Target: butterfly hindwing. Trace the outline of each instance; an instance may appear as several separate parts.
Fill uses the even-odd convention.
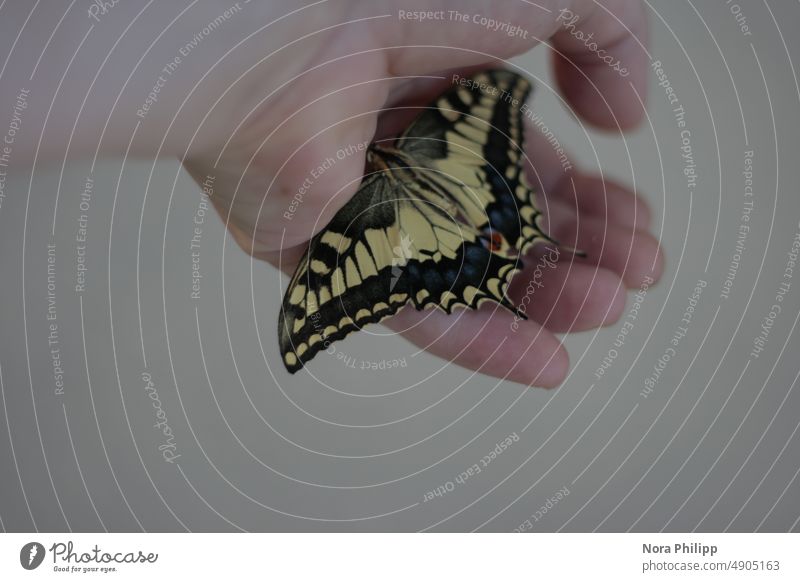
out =
[[[541,212],[536,208],[531,187],[524,172],[523,153],[524,105],[531,91],[530,81],[505,69],[480,72],[469,79],[461,79],[458,84],[439,98],[433,107],[426,108],[397,141],[397,148],[406,151],[440,171],[437,182],[454,196],[479,227],[499,232],[518,253],[522,254],[539,241],[552,241],[543,231],[540,224]]]
[[[329,225],[313,239],[286,292],[279,321],[279,341],[284,363],[292,374],[319,352],[354,331],[392,315],[410,301],[418,310],[437,306],[449,314],[457,306],[476,308],[489,299],[515,310],[506,297],[506,291],[511,278],[518,268],[518,261],[493,252],[486,246],[479,231],[454,219],[441,205],[415,191],[417,185],[382,179],[378,175],[365,183],[350,202],[337,213]]]

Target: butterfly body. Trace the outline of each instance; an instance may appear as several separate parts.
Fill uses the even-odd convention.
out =
[[[365,176],[355,196],[339,210],[329,224],[313,238],[286,291],[279,320],[279,343],[285,367],[293,374],[320,351],[367,324],[381,321],[409,303],[419,310],[436,307],[450,314],[456,306],[474,308],[489,300],[520,314],[505,295],[510,280],[521,267],[521,256],[536,242],[551,241],[538,224],[541,214],[534,204],[533,193],[522,168],[522,106],[530,91],[529,81],[509,71],[486,71],[473,76],[469,85],[458,84],[423,112],[392,145],[372,144],[367,151]]]

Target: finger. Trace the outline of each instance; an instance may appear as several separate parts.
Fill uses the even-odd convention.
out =
[[[509,297],[518,309],[553,332],[582,331],[614,323],[622,315],[626,299],[625,286],[619,277],[608,269],[572,261],[569,255],[539,249],[525,258],[525,268],[514,276],[509,291]]]
[[[386,322],[390,328],[400,333],[414,344],[444,359],[469,369],[498,378],[506,379],[526,385],[548,388],[558,386],[566,376],[569,365],[569,359],[566,351],[556,337],[537,323],[518,319],[509,311],[496,305],[486,306],[480,310],[461,310],[455,318],[438,310],[418,311],[408,307]]]
[[[588,256],[584,259],[575,256],[576,261],[599,266],[610,270],[622,278],[628,288],[638,287],[646,276],[657,282],[663,272],[664,260],[660,246],[654,237],[646,231],[615,225],[595,217],[578,215],[562,202],[555,200],[548,204],[544,213],[544,228],[559,243],[584,251]]]
[[[553,57],[555,77],[564,96],[582,118],[599,127],[628,129],[643,119],[644,109],[641,104],[646,98],[648,57],[646,48],[648,41],[647,22],[642,3],[638,0],[608,0],[602,4],[591,2],[595,7],[586,14],[572,8],[560,8],[557,17],[561,30],[553,37]]]
[[[562,159],[571,160],[568,153],[559,153],[552,143],[543,135],[542,131],[526,119],[526,153],[536,167],[526,164],[527,174],[536,191],[543,193],[550,199],[559,199],[578,211],[582,215],[591,215],[621,226],[629,226],[642,229],[648,228],[651,220],[651,212],[646,202],[627,188],[614,181],[585,173],[575,168],[570,160],[566,167]]]
[[[609,0],[602,5],[590,0],[574,0],[567,2],[544,0],[537,3],[509,2],[460,2],[456,11],[453,3],[446,0],[419,0],[406,3],[388,18],[382,36],[387,46],[404,47],[387,52],[390,70],[397,75],[423,74],[447,68],[459,68],[500,61],[527,51],[541,40],[553,37],[554,48],[564,54],[556,62],[556,76],[567,98],[584,118],[603,127],[627,127],[634,124],[642,117],[643,111],[630,87],[631,83],[644,97],[646,89],[647,54],[639,44],[646,45],[647,28],[644,12],[639,0]],[[573,34],[575,23],[568,27],[565,18],[569,14],[569,21],[575,16],[587,35],[592,33],[593,44],[580,40]],[[618,68],[627,70],[624,77],[602,59],[610,54],[620,64]],[[421,21],[412,14],[421,12],[431,16]],[[597,107],[597,99],[608,101],[608,106]]]
[[[618,226],[646,230],[651,224],[651,212],[646,202],[627,188],[611,180],[576,171],[560,182],[553,192],[553,196],[582,216],[590,216]]]

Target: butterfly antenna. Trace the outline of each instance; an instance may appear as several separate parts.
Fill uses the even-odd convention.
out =
[[[501,305],[509,310],[522,320],[527,320],[528,318],[526,314],[518,309],[505,295],[501,304]]]
[[[583,258],[587,258],[588,254],[584,251],[580,250],[570,246],[558,245],[564,251],[578,257]]]

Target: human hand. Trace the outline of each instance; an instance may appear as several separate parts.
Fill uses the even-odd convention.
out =
[[[403,2],[345,3],[334,22],[352,22],[324,32],[315,53],[288,50],[266,65],[279,71],[280,83],[271,78],[248,83],[249,92],[240,93],[235,125],[225,135],[207,135],[196,143],[185,165],[199,183],[214,175],[213,202],[238,244],[249,253],[291,272],[309,241],[355,193],[364,169],[364,144],[395,133],[411,120],[406,114],[380,114],[395,106],[427,104],[448,86],[453,69],[464,75],[477,66],[525,52],[538,38],[549,39],[562,55],[554,58],[556,77],[565,98],[582,118],[600,127],[625,129],[635,124],[643,113],[631,85],[645,95],[646,55],[638,43],[645,40],[645,18],[638,2],[620,0],[601,7],[586,1],[564,10],[548,1],[549,12],[527,5],[496,6],[478,2],[460,3],[459,13],[468,15],[468,22],[435,19],[438,12],[450,18],[448,3],[440,0],[420,9],[434,15],[427,22],[400,17],[400,10],[411,15],[414,9]],[[512,302],[520,305],[535,280],[535,300],[526,308],[531,321],[516,323],[513,314],[494,305],[450,317],[440,312],[405,309],[385,323],[414,343],[443,358],[490,375],[537,386],[558,386],[568,371],[568,356],[553,332],[586,330],[615,321],[624,310],[625,288],[638,287],[645,276],[657,280],[663,265],[658,244],[648,232],[649,212],[643,202],[626,188],[574,170],[566,170],[542,132],[528,127],[526,150],[535,167],[530,177],[540,195],[539,204],[547,216],[549,233],[563,244],[590,251],[586,260],[562,253],[557,264],[543,260],[541,248],[525,260],[526,269],[516,275],[508,292]],[[528,31],[527,39],[489,31],[470,19],[477,14],[500,23],[516,23]],[[614,55],[627,72],[604,61],[600,55]]]

